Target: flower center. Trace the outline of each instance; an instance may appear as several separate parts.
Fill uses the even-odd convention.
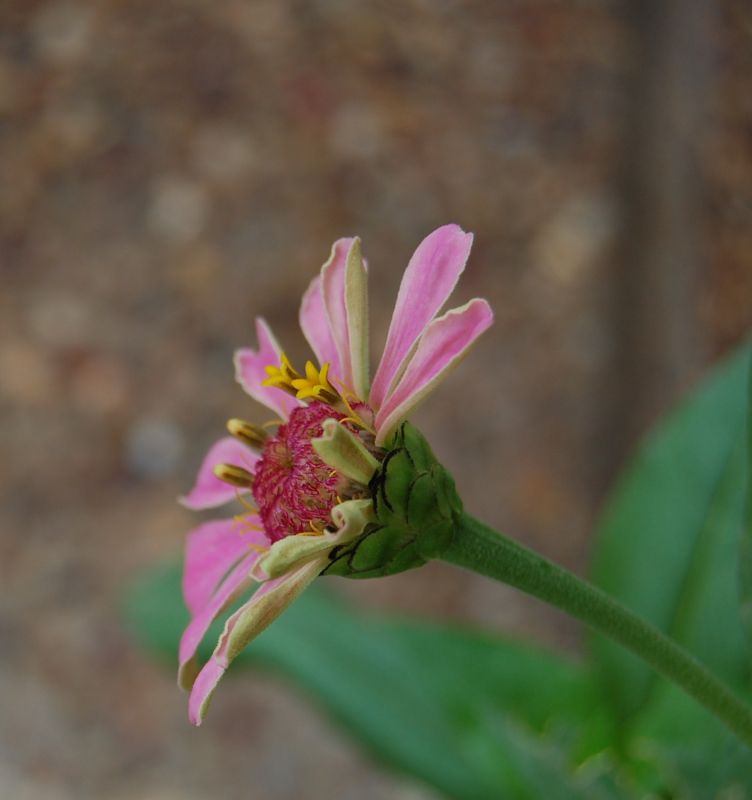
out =
[[[314,402],[292,411],[288,422],[280,426],[275,435],[266,441],[261,457],[256,466],[253,484],[253,494],[264,529],[272,543],[288,536],[306,532],[321,533],[331,522],[331,508],[352,495],[349,481],[331,468],[314,451],[311,440],[322,435],[324,420],[332,418],[342,420],[346,415],[322,402]],[[350,423],[344,422],[354,433],[358,429]]]

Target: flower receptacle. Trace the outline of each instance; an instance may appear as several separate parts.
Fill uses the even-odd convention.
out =
[[[429,560],[440,556],[454,537],[457,517],[462,513],[462,503],[456,492],[453,479],[435,457],[422,434],[409,423],[403,423],[392,439],[386,456],[371,480],[369,486],[373,501],[375,521],[367,526],[361,536],[349,543],[333,549],[330,555],[331,562],[323,573],[356,578],[385,576],[421,566]]]

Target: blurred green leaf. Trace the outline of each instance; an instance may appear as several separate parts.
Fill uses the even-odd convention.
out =
[[[744,437],[747,408],[747,371],[752,347],[748,344],[717,368],[697,391],[664,421],[639,451],[614,490],[601,522],[594,558],[594,580],[598,585],[696,654],[704,663],[734,685],[744,685],[749,676],[750,652],[739,614],[739,582],[738,559],[743,510],[745,464]],[[592,640],[597,669],[611,702],[622,719],[629,718],[648,702],[658,679],[649,667],[610,641],[595,636]]]
[[[752,637],[752,358],[748,364],[747,405],[746,426],[746,457],[745,496],[745,515],[740,554],[741,596],[741,613],[743,623],[747,629],[748,635]]]
[[[420,778],[455,800],[504,797],[525,798],[608,798],[617,796],[584,774],[575,777],[559,743],[592,713],[595,700],[585,672],[570,662],[536,648],[446,626],[357,614],[315,586],[253,643],[236,662],[258,665],[293,679],[372,752],[391,765]],[[127,614],[139,638],[151,649],[174,660],[180,633],[188,618],[180,598],[179,569],[173,568],[148,576],[130,595]],[[214,630],[206,642],[215,641]]]
[[[666,682],[656,689],[648,706],[639,714],[631,728],[630,756],[648,759],[656,766],[659,780],[654,788],[664,796],[686,800],[702,800],[713,797],[744,798],[752,796],[752,759],[748,748],[716,718],[677,687]],[[747,691],[748,700],[752,693]]]

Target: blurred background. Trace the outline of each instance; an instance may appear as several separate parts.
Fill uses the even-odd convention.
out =
[[[230,416],[266,419],[233,381],[232,349],[253,344],[252,319],[263,313],[296,361],[307,357],[296,314],[301,294],[339,236],[360,234],[370,266],[375,357],[386,330],[401,273],[419,239],[444,222],[456,222],[477,235],[458,299],[485,295],[496,311],[496,325],[416,419],[458,483],[469,510],[581,573],[587,569],[589,531],[609,483],[638,437],[717,357],[743,338],[752,323],[752,6],[745,0],[515,2],[291,0],[99,0],[4,0],[0,9],[0,793],[3,798],[158,800],[203,798],[432,798],[430,791],[379,768],[290,686],[272,676],[250,675],[222,686],[203,729],[192,729],[172,674],[140,653],[122,622],[121,595],[143,568],[180,554],[185,533],[197,520],[173,501],[190,486],[201,457]],[[439,564],[414,573],[363,583],[329,579],[345,603],[486,625],[577,652],[577,627],[510,590]]]

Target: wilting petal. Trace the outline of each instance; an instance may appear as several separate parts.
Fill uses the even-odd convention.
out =
[[[358,499],[345,501],[332,509],[332,518],[337,526],[337,531],[316,536],[301,534],[286,537],[277,541],[270,547],[269,551],[257,564],[255,571],[262,579],[276,578],[307,561],[322,554],[327,553],[337,546],[348,543],[362,534],[366,526],[375,520],[372,499]]]
[[[421,242],[411,259],[402,279],[386,342],[385,349],[371,388],[370,405],[376,409],[381,407],[390,389],[405,368],[405,362],[425,328],[442,307],[453,290],[469,256],[473,238],[472,234],[466,233],[457,225],[451,224],[437,229]]]
[[[369,373],[368,354],[369,344],[368,327],[369,321],[367,275],[366,266],[362,257],[360,239],[354,238],[347,257],[345,283],[345,299],[351,372],[351,387],[359,399],[366,400],[369,392]]]
[[[476,339],[492,324],[493,314],[487,302],[481,299],[474,299],[462,307],[451,310],[430,324],[421,338],[415,352],[398,384],[388,397],[376,417],[376,444],[382,444],[410,412],[445,376],[450,369],[456,365]]]
[[[230,464],[242,467],[252,472],[259,458],[257,454],[237,439],[230,437],[225,437],[214,444],[207,453],[200,467],[195,484],[189,493],[178,499],[180,503],[190,509],[197,510],[219,506],[236,498],[239,491],[243,491],[217,478],[212,469],[219,464]]]
[[[327,362],[331,364],[330,374],[336,379],[342,380],[342,369],[338,352],[330,328],[324,304],[321,288],[321,279],[317,276],[311,283],[302,300],[299,316],[300,325],[303,332],[320,365]]]
[[[256,324],[258,352],[246,347],[235,352],[234,360],[237,379],[249,395],[278,414],[284,419],[288,418],[291,411],[301,403],[278,387],[261,385],[268,376],[264,368],[269,365],[279,366],[281,349],[264,319],[258,317]]]
[[[364,486],[368,485],[373,475],[379,467],[379,462],[367,449],[361,440],[343,425],[334,419],[326,419],[322,424],[323,431],[322,436],[311,439],[312,447],[323,461],[342,475]]]
[[[206,713],[210,699],[219,681],[227,669],[213,655],[199,672],[193,684],[189,701],[189,719],[191,723],[197,726],[201,724]]]
[[[260,518],[250,516],[241,521],[231,519],[210,521],[199,526],[188,535],[183,575],[183,591],[185,602],[192,616],[197,615],[210,601],[222,578],[226,575],[239,559],[253,550],[260,552],[268,546],[268,540],[261,527]],[[258,526],[259,530],[249,529],[250,525]]]
[[[249,600],[228,619],[213,655],[200,672],[194,683],[189,702],[189,719],[195,726],[200,724],[206,712],[210,698],[217,684],[231,662],[247,645],[282,613],[307,587],[318,575],[328,562],[328,554],[306,563],[300,568],[277,579],[262,584]]]
[[[192,686],[196,672],[194,658],[196,651],[212,622],[244,591],[254,582],[251,572],[261,553],[252,552],[236,565],[219,587],[211,599],[198,614],[191,619],[182,636],[179,648],[179,661],[178,682],[181,687],[188,689]]]
[[[340,369],[338,376],[346,385],[352,387],[352,374],[345,294],[345,283],[348,254],[354,240],[350,238],[341,238],[334,243],[329,260],[321,268],[321,291],[327,319],[335,346],[339,355]]]

